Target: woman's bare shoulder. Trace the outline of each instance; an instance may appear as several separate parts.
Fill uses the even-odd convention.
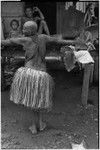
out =
[[[38,38],[43,41],[47,41],[48,37],[48,36],[44,34],[40,34],[39,36],[38,34]]]
[[[23,36],[21,37],[15,38],[21,41],[31,42],[33,40],[29,37],[25,37]]]

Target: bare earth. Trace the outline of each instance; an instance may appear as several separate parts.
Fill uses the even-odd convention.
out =
[[[82,139],[83,141],[83,138],[86,144],[87,148],[92,149],[98,149],[98,93],[98,86],[94,86],[90,89],[89,96],[89,100],[92,101],[93,105],[87,109],[83,109],[81,105],[81,96],[82,76],[79,74],[72,73],[68,73],[65,71],[52,71],[51,73],[55,81],[56,85],[55,90],[54,101],[54,105],[52,111],[47,114],[44,114],[44,121],[47,122],[47,128],[43,131],[39,133],[36,135],[32,135],[28,128],[31,124],[34,117],[33,111],[30,109],[28,109],[23,106],[17,105],[10,101],[9,98],[9,90],[7,90],[1,93],[2,99],[1,97],[2,105],[2,115],[1,119],[2,123],[2,135],[1,140],[2,148],[11,149],[17,149],[21,148],[26,149],[45,148],[70,149],[71,147],[71,142],[81,143]]]

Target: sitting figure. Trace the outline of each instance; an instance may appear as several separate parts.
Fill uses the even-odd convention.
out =
[[[44,17],[42,13],[39,8],[35,7],[33,7],[33,9],[29,6],[25,8],[25,15],[26,16],[22,17],[21,22],[21,28],[23,28],[24,23],[28,21],[35,21],[36,22],[38,26],[37,25],[37,30],[38,34],[42,34],[43,32],[48,35],[50,35],[48,27],[46,21],[45,22]]]
[[[9,33],[9,38],[11,38],[20,37],[21,35],[21,31],[19,29],[19,21],[15,19],[13,19],[10,23],[11,31]]]
[[[30,7],[26,7],[24,13],[24,15],[21,19],[21,29],[23,29],[23,26],[25,22],[29,21],[33,21],[33,15],[32,8]]]

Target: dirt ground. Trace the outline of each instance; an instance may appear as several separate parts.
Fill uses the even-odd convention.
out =
[[[1,100],[2,104],[1,115],[1,120],[2,124],[1,129],[2,134],[1,139],[1,144],[2,148],[11,149],[29,149],[46,148],[51,149],[49,148],[66,149],[71,149],[71,142],[82,143],[80,142],[84,139],[87,148],[90,149],[98,149],[98,115],[98,86],[96,85],[92,87],[91,88],[89,92],[89,99],[93,106],[88,108],[89,109],[84,109],[81,105],[81,95],[82,79],[82,75],[77,73],[68,73],[64,71],[52,71],[51,73],[54,79],[56,84],[55,88],[54,103],[52,111],[47,114],[44,114],[44,121],[46,121],[47,125],[47,127],[44,131],[40,132],[36,135],[32,135],[28,128],[31,124],[34,117],[33,111],[24,107],[24,106],[17,105],[10,101],[9,100],[9,90],[7,90],[1,93]]]

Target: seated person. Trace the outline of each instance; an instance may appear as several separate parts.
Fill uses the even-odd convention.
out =
[[[13,19],[10,23],[11,30],[10,30],[8,38],[13,38],[20,37],[22,35],[20,30],[19,29],[19,21],[15,19]]]
[[[32,8],[30,7],[26,7],[25,10],[24,15],[25,13],[24,17],[21,18],[21,27],[23,30],[23,26],[25,22],[29,21],[33,21],[33,15]]]
[[[45,34],[49,35],[50,34],[49,31],[48,27],[45,21],[44,22],[44,17],[42,13],[39,9],[40,8],[34,7],[33,6],[33,10],[30,6],[28,7],[26,7],[25,10],[25,15],[26,16],[22,17],[21,22],[21,28],[23,28],[23,24],[28,21],[35,21],[37,24],[38,25],[38,29],[36,30],[38,30],[38,34],[44,33],[43,32],[44,30]]]

